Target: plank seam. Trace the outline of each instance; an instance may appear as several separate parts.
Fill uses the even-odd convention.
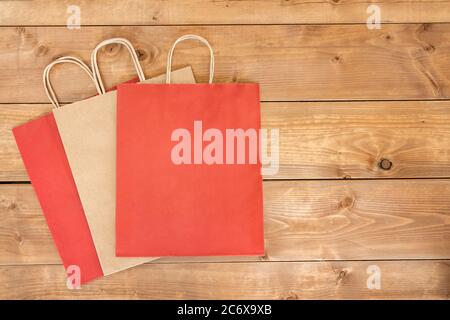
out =
[[[270,261],[266,260],[254,261],[246,260],[248,261],[197,261],[199,262],[191,261],[185,262],[181,261],[177,262],[176,261],[166,262],[163,261],[159,262],[148,262],[137,266],[146,265],[157,265],[196,264],[246,264],[269,263],[273,264],[280,263],[303,263],[307,264],[318,263],[329,263],[362,262],[412,262],[435,261],[450,262],[450,258],[446,257],[444,258],[413,258],[405,259],[407,258],[391,259],[337,259],[333,260],[329,259],[317,260],[290,260]],[[0,268],[3,267],[44,266],[62,266],[62,263],[44,263],[10,264],[6,264],[0,263]]]
[[[267,178],[263,178],[263,181],[283,182],[298,181],[306,181],[304,182],[313,181],[379,181],[402,180],[450,180],[450,177],[402,177],[404,178],[396,177],[385,177],[363,178],[346,178],[320,178],[314,179],[308,178],[310,179],[294,178],[278,178],[280,179],[275,178],[271,179]],[[31,185],[31,181],[0,181],[0,185],[18,184],[18,185],[22,184]]]
[[[100,27],[207,27],[242,26],[344,26],[353,25],[366,26],[367,22],[357,22],[325,23],[268,23],[267,24],[261,23],[250,23],[226,24],[222,23],[218,24],[209,24],[205,23],[193,24],[91,24],[81,25],[81,27],[93,27],[91,28]],[[450,24],[450,21],[422,21],[420,22],[380,22],[381,25],[389,26],[390,25],[412,25],[435,24]],[[18,24],[13,24],[9,25],[5,24],[6,25],[0,25],[0,28],[22,27],[37,28],[58,28],[62,27],[66,28],[67,24],[58,24],[48,25],[42,24],[38,25]]]
[[[308,100],[261,100],[260,103],[357,103],[366,102],[370,103],[385,102],[446,102],[450,101],[450,98],[432,98],[428,99],[340,99]],[[44,102],[0,102],[0,106],[3,105],[19,105],[23,104],[32,105],[51,105],[46,101]],[[71,104],[77,101],[62,101],[61,104]],[[223,82],[226,83],[232,83],[230,82]]]

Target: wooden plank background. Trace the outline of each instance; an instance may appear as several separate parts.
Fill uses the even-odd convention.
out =
[[[366,12],[369,5],[376,4],[382,9],[382,22],[405,23],[448,22],[450,17],[449,7],[450,1],[446,0],[383,0],[379,1],[367,0],[226,0],[219,1],[213,0],[156,0],[148,1],[144,0],[124,1],[107,0],[97,1],[75,0],[35,0],[31,1],[23,0],[17,4],[7,0],[0,2],[0,25],[66,25],[67,17],[66,13],[69,5],[78,5],[83,9],[82,25],[175,25],[198,24],[294,24],[365,23],[368,16]]]
[[[316,0],[312,1],[285,0],[219,1],[198,0],[152,1],[77,1],[36,0],[32,1],[0,1],[0,297],[12,299],[85,298],[186,298],[349,299],[450,298],[450,1],[401,0],[397,1]],[[128,38],[135,46],[147,77],[164,72],[167,49],[177,37],[186,33],[199,33],[209,39],[216,52],[216,82],[258,82],[261,86],[263,128],[280,129],[280,169],[277,175],[265,177],[264,190],[266,253],[264,257],[165,259],[116,274],[94,282],[77,291],[66,290],[63,269],[11,133],[11,128],[51,111],[40,81],[43,67],[57,57],[69,54],[80,56],[87,61],[91,49],[103,39],[118,36]],[[75,67],[59,66],[51,76],[60,101],[72,102],[94,94],[94,87]],[[100,67],[108,86],[127,80],[134,74],[125,50],[113,44],[100,52]],[[175,68],[191,64],[198,81],[207,80],[208,51],[196,43],[179,45],[175,57]],[[381,29],[369,30],[365,24],[370,3],[381,7]],[[66,29],[69,5],[80,5],[82,27],[78,30]],[[381,290],[367,288],[367,267],[377,265],[381,271]]]
[[[380,100],[441,100],[450,98],[450,24],[395,24],[385,25],[379,30],[368,30],[365,24],[349,25],[273,25],[179,26],[83,27],[79,30],[70,30],[65,27],[4,27],[0,29],[2,69],[0,103],[38,103],[47,102],[41,81],[42,69],[56,57],[63,55],[77,55],[87,60],[93,47],[103,39],[117,36],[129,39],[138,51],[142,65],[147,76],[164,73],[166,65],[167,51],[175,39],[184,34],[201,34],[210,41],[215,50],[216,65],[215,80],[219,82],[233,82],[258,81],[261,86],[261,100],[267,101]],[[104,78],[109,85],[129,79],[133,72],[126,50],[121,50],[119,46],[112,45],[105,49],[100,57]],[[89,90],[80,84],[81,79],[88,83],[86,75],[74,66],[54,75],[55,89],[62,94],[60,100],[69,102],[95,93],[92,84]],[[174,68],[191,64],[199,82],[206,82],[208,75],[208,50],[195,42],[180,44],[175,53]]]
[[[423,260],[395,262],[389,261],[377,261],[376,265],[382,270],[382,290],[368,290],[366,284],[368,276],[366,270],[371,265],[370,261],[299,262],[265,263],[194,263],[172,264],[148,264],[118,273],[91,283],[80,290],[67,291],[63,266],[48,265],[4,267],[0,266],[0,279],[12,287],[0,286],[0,293],[4,298],[17,299],[98,299],[99,297],[107,299],[273,299],[402,299],[410,298],[437,299],[448,298],[450,263],[446,261]]]

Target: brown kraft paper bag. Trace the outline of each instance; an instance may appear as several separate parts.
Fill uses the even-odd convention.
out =
[[[105,45],[113,43],[119,43],[125,46],[130,53],[140,81],[144,83],[164,83],[166,74],[146,80],[133,47],[126,39],[115,38],[101,42],[93,51],[91,56],[93,73],[97,81],[96,85],[103,94],[95,97],[58,108],[53,111],[61,138],[65,149],[78,191],[104,274],[108,275],[158,258],[138,258],[116,257],[116,225],[115,221],[116,191],[116,91],[105,92],[96,61],[98,50]],[[170,73],[175,83],[196,83],[190,66]]]

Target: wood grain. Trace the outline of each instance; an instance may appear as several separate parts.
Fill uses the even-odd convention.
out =
[[[310,179],[391,178],[450,177],[450,101],[418,102],[331,102],[309,103],[262,103],[262,127],[269,129],[280,129],[280,167],[277,175],[266,175],[265,179]],[[2,104],[0,110],[0,181],[27,181],[28,177],[22,163],[11,129],[50,111],[50,105],[39,104],[31,105]],[[390,161],[392,167],[388,170],[380,168],[380,162],[384,159]]]
[[[372,261],[356,262],[344,261],[340,262],[240,263],[206,263],[160,264],[146,265],[127,270],[90,283],[79,290],[71,290],[67,289],[62,266],[49,265],[43,266],[24,266],[0,267],[0,296],[4,299],[450,299],[450,260],[445,261]],[[381,282],[381,290],[367,289],[368,267],[375,264],[380,270]]]
[[[450,99],[450,24],[397,24],[384,26],[381,30],[369,30],[363,25],[317,25],[303,26],[295,25],[205,26],[87,27],[77,30],[69,30],[64,27],[6,27],[0,29],[0,59],[3,67],[0,79],[0,103],[47,103],[41,81],[42,69],[56,57],[69,54],[78,55],[87,60],[93,47],[103,39],[120,36],[127,38],[135,45],[147,76],[164,73],[167,51],[175,39],[183,34],[200,34],[207,38],[214,48],[216,59],[215,82],[259,82],[261,87],[261,100],[266,101],[372,100]],[[133,73],[130,60],[122,47],[112,45],[104,49],[100,57],[102,70],[108,86],[127,80]],[[53,76],[57,92],[61,93],[60,100],[69,102],[94,94],[94,88],[75,66],[63,72],[56,72]],[[205,82],[207,78],[208,51],[198,43],[186,43],[179,46],[175,54],[174,68],[192,64],[198,82]]]
[[[450,299],[450,56],[450,0],[282,0],[159,0],[87,1],[34,0],[30,1],[0,1],[0,182],[29,181],[10,129],[51,111],[42,86],[42,71],[49,62],[62,55],[77,55],[87,60],[93,47],[105,38],[126,37],[134,44],[147,77],[165,72],[166,54],[173,41],[182,34],[194,33],[206,37],[214,47],[216,59],[215,82],[259,82],[261,87],[263,128],[280,129],[280,169],[277,175],[265,177],[264,194],[266,253],[264,257],[228,257],[166,258],[97,280],[77,291],[66,289],[63,269],[31,184],[0,183],[0,298],[5,299],[182,299]],[[83,73],[74,66],[57,66],[51,77],[60,101],[71,102],[94,95],[94,87]],[[99,52],[100,67],[107,87],[127,80],[135,74],[126,51],[120,46],[110,45]],[[198,82],[207,80],[208,52],[196,42],[178,46],[173,67],[192,66]],[[381,30],[369,30],[366,25],[370,3],[381,7]],[[81,8],[81,29],[70,30],[66,27],[70,4]],[[367,289],[368,268],[374,264],[381,270],[381,290]]]
[[[378,181],[273,181],[264,183],[265,228],[266,253],[262,260],[267,261],[333,260],[422,259],[450,259],[450,180],[400,180]],[[0,264],[38,264],[59,263],[59,259],[36,198],[30,185],[13,185],[0,185]],[[217,258],[212,261],[241,261],[246,259],[227,259]],[[165,259],[166,262],[187,261],[186,259]],[[196,261],[211,261],[206,259],[197,259]]]
[[[144,25],[219,24],[290,24],[297,23],[301,24],[312,23],[320,24],[337,23],[365,23],[369,15],[367,11],[369,5],[376,4],[381,8],[381,22],[450,22],[449,1],[412,0],[382,1],[340,0],[331,1],[327,0],[246,0],[242,1],[228,0],[219,1],[211,0],[173,0],[169,1],[159,0],[146,1],[142,0],[127,0],[119,1],[109,0],[97,1],[75,0],[66,1],[56,0],[35,0],[31,1],[0,1],[0,25],[66,25],[71,14],[68,10],[69,5],[76,5],[81,9],[81,26],[94,25]]]
[[[280,168],[277,176],[265,176],[266,179],[317,179],[388,178],[448,177],[450,173],[450,102],[343,102],[339,103],[321,102],[319,103],[262,103],[262,126],[271,130],[278,128],[280,133]],[[392,167],[379,167],[383,160],[388,161]]]

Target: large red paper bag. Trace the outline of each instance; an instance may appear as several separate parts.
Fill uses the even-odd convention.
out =
[[[70,266],[75,266],[75,270],[80,270],[80,283],[82,284],[103,275],[99,261],[91,235],[64,150],[53,114],[49,114],[14,128],[13,133],[30,179],[39,201],[51,233],[53,237],[60,256],[66,269]],[[44,72],[44,83],[48,94],[54,106],[58,106],[55,95],[52,89],[48,87],[48,73],[54,65],[62,63],[73,63],[83,68],[94,81],[93,76],[88,67],[78,59],[70,57],[63,57],[49,64]]]
[[[139,84],[126,84],[118,86],[117,115],[117,161],[116,250],[118,256],[189,256],[264,255],[262,186],[261,167],[257,154],[257,145],[260,120],[259,86],[255,84],[212,84],[214,68],[212,49],[204,38],[188,35],[177,40],[169,52],[165,85]],[[187,39],[198,39],[209,47],[211,55],[210,84],[170,84],[170,73],[173,50],[178,43]]]

